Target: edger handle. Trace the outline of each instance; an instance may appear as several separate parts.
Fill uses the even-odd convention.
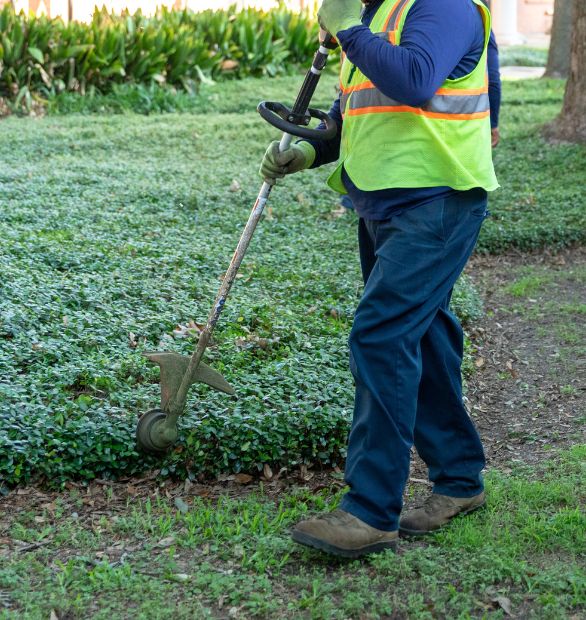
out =
[[[316,140],[328,140],[334,138],[337,132],[337,127],[335,123],[328,114],[320,110],[312,108],[307,108],[301,120],[302,125],[295,122],[296,116],[293,111],[282,104],[277,102],[266,102],[264,101],[259,104],[257,109],[261,116],[273,126],[284,132],[298,137]],[[309,122],[311,118],[316,118],[325,123],[325,129],[313,129],[306,126]]]
[[[258,105],[257,110],[266,121],[275,127],[287,133],[298,137],[317,140],[328,140],[334,138],[337,132],[337,127],[334,121],[325,112],[309,107],[312,98],[314,94],[322,72],[326,65],[328,54],[339,45],[335,38],[329,33],[322,30],[320,34],[320,45],[314,57],[311,67],[306,75],[294,105],[291,109],[280,103],[263,101]],[[307,127],[313,117],[323,122],[325,126],[323,129],[314,129]]]

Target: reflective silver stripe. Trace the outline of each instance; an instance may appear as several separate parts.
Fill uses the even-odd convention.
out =
[[[434,95],[430,101],[421,108],[425,110],[440,113],[453,114],[471,114],[489,111],[489,100],[488,93],[484,93],[479,95]]]
[[[436,95],[419,109],[431,112],[446,114],[471,114],[489,111],[489,100],[487,92],[479,95]],[[405,104],[386,96],[375,88],[354,91],[351,95],[349,105],[349,110],[373,107],[404,107]],[[345,93],[342,98],[343,103],[342,110],[345,111],[345,105],[350,93]]]
[[[390,19],[388,20],[387,31],[388,32],[395,30],[395,23],[400,13],[404,7],[410,0],[400,0],[396,5],[392,11]]]

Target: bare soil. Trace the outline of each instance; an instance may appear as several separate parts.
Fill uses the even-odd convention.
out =
[[[469,408],[483,439],[489,467],[501,467],[513,459],[530,463],[550,457],[552,449],[560,449],[584,441],[586,402],[586,281],[586,249],[576,248],[557,254],[512,254],[496,257],[476,257],[470,267],[471,276],[482,293],[487,313],[470,334],[476,347],[475,358],[476,371],[468,383]],[[523,278],[533,278],[536,283],[535,290],[523,296],[513,296],[509,288]]]

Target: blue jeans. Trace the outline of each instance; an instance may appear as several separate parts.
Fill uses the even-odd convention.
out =
[[[483,448],[478,434],[462,402],[461,366],[463,351],[463,331],[456,317],[448,310],[452,289],[472,252],[487,212],[486,192],[472,189],[405,211],[385,221],[359,220],[360,257],[365,286],[350,336],[350,363],[356,386],[354,418],[349,439],[345,478],[350,490],[343,499],[341,507],[377,529],[392,531],[397,529],[410,462],[410,450],[413,444],[427,465],[434,492],[455,497],[471,497],[483,491],[481,472],[485,464]]]

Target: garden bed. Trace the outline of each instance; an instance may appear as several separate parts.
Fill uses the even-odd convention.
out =
[[[177,450],[161,463],[137,454],[132,437],[138,414],[158,404],[157,369],[148,365],[140,351],[159,347],[188,353],[194,345],[185,326],[203,322],[258,188],[257,167],[267,142],[276,136],[248,106],[262,94],[286,99],[298,77],[271,81],[246,80],[203,96],[198,113],[157,116],[49,116],[38,120],[10,118],[3,121],[0,236],[1,295],[0,366],[0,478],[8,485],[39,478],[57,486],[67,480],[113,477],[159,468],[162,475],[214,476],[220,471],[257,473],[267,464],[274,468],[318,464],[333,467],[342,463],[354,392],[347,364],[346,339],[361,290],[353,214],[340,215],[335,196],[322,188],[327,170],[306,172],[279,185],[271,199],[271,211],[260,226],[207,358],[236,386],[237,399],[196,387],[190,399]],[[585,168],[586,154],[582,147],[549,145],[540,138],[540,126],[560,110],[562,83],[553,81],[541,92],[532,84],[505,85],[501,144],[494,155],[502,188],[491,197],[492,218],[486,223],[478,246],[481,253],[518,249],[559,248],[584,241],[586,222],[580,171]],[[467,283],[456,297],[457,311],[468,324],[479,316],[479,298]],[[316,101],[323,106],[333,97],[334,79],[325,80]]]

